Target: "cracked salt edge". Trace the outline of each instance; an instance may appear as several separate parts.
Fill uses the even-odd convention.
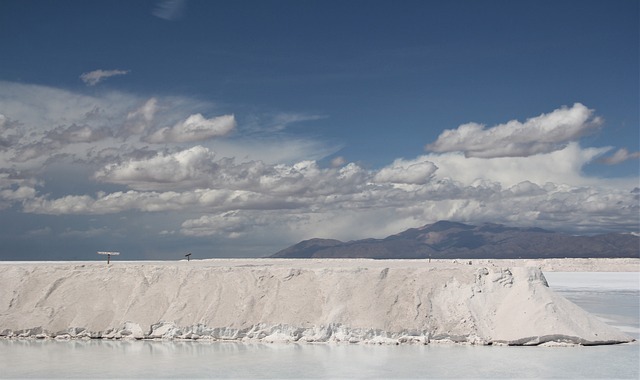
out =
[[[152,325],[150,331],[146,332],[136,323],[127,322],[120,328],[97,332],[89,331],[83,328],[69,328],[56,333],[49,332],[39,327],[14,331],[7,329],[0,331],[0,339],[25,339],[40,340],[53,339],[57,340],[94,339],[117,340],[168,340],[191,341],[219,341],[275,343],[351,343],[389,345],[412,344],[462,344],[486,346],[491,345],[516,346],[587,346],[621,344],[633,342],[636,340],[613,340],[591,341],[576,337],[557,334],[522,338],[514,340],[486,340],[474,335],[470,336],[460,336],[444,334],[431,335],[428,331],[407,331],[392,333],[375,329],[352,329],[340,324],[334,324],[311,328],[302,328],[285,325],[268,326],[262,323],[245,329],[225,328],[211,328],[201,324],[188,327],[180,327],[171,322],[160,322]]]

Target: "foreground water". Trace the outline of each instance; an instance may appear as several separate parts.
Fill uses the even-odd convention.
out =
[[[453,345],[417,345],[387,346],[319,344],[249,344],[233,343],[122,341],[40,341],[0,340],[0,377],[8,378],[21,377],[51,378],[56,377],[97,378],[183,378],[206,377],[235,378],[470,378],[640,378],[640,346],[637,342],[622,345],[589,347],[492,347]],[[550,273],[546,275],[551,286],[571,300],[611,324],[625,331],[636,338],[640,338],[640,280],[637,273]]]

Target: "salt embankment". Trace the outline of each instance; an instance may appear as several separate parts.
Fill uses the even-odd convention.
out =
[[[172,262],[82,262],[3,263],[0,267],[0,337],[69,338],[200,339],[275,342],[318,342],[423,343],[447,341],[482,344],[535,345],[549,343],[594,345],[630,342],[632,338],[597,319],[550,289],[539,267],[483,265],[422,260],[346,260],[219,259]]]

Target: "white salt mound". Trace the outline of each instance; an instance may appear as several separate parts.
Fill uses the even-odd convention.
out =
[[[243,260],[207,260],[184,262],[145,262],[87,263],[25,263],[0,265],[0,337],[72,338],[199,339],[277,342],[359,342],[392,344],[448,341],[479,344],[537,345],[554,343],[591,345],[630,342],[631,337],[597,319],[550,289],[540,269],[533,267],[505,267],[431,263],[427,260],[314,260],[247,259]]]

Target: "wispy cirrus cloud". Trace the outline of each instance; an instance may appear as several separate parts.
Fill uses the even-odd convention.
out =
[[[93,128],[87,125],[82,125],[72,124],[69,126],[60,126],[48,131],[45,135],[48,139],[68,144],[81,143],[88,143],[98,141],[110,137],[112,132],[107,127]]]
[[[630,153],[627,149],[621,148],[612,155],[608,157],[604,157],[600,159],[600,162],[610,165],[614,165],[628,160],[640,158],[640,152],[634,152]]]
[[[80,75],[80,79],[89,86],[93,86],[99,83],[105,79],[115,76],[124,75],[128,74],[131,71],[127,70],[105,70],[100,69],[84,73]]]
[[[279,113],[273,116],[271,124],[270,129],[278,131],[283,130],[293,124],[302,122],[320,120],[325,119],[329,116],[323,115],[318,115],[298,113],[293,113],[290,112],[286,113]]]
[[[155,97],[147,100],[143,105],[127,114],[126,119],[121,132],[124,136],[137,135],[141,134],[153,126],[154,118],[158,110],[158,101]]]
[[[328,115],[324,115],[290,112],[280,112],[276,113],[269,113],[261,115],[251,115],[245,119],[243,126],[244,130],[250,133],[261,134],[270,134],[283,131],[297,124],[300,124],[306,122],[327,119]]]
[[[186,0],[163,0],[158,2],[152,12],[153,15],[162,19],[169,21],[174,21],[180,19],[183,15],[185,10],[186,4]]]

